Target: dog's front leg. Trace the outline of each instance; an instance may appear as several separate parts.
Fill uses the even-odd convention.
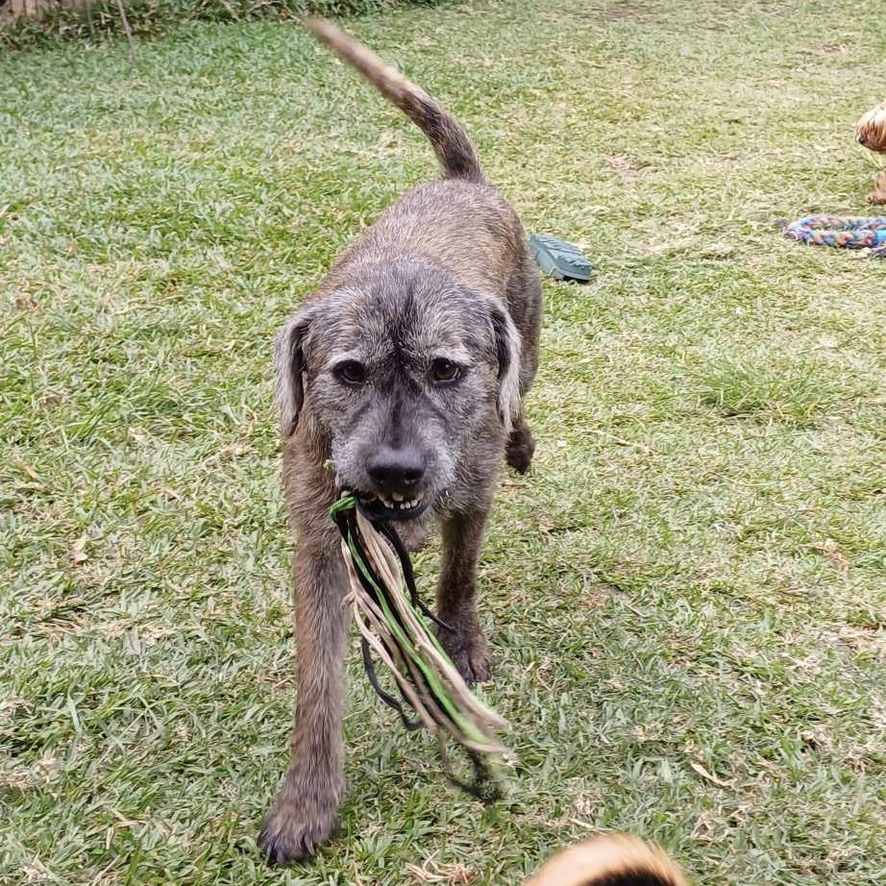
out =
[[[262,827],[259,840],[262,850],[272,863],[285,863],[312,855],[317,846],[330,837],[337,823],[337,812],[344,789],[342,724],[344,709],[344,665],[346,638],[346,620],[342,602],[346,586],[346,576],[339,545],[333,531],[299,534],[294,560],[296,650],[298,677],[296,720],[291,739],[291,761],[284,785]]]
[[[492,659],[479,623],[476,602],[477,566],[489,508],[489,502],[467,513],[454,514],[441,521],[442,539],[442,568],[437,594],[438,616],[449,628],[438,628],[440,640],[461,674],[469,684],[489,680]]]

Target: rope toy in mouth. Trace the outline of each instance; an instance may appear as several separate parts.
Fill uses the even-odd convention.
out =
[[[810,245],[819,245],[855,249],[869,248],[871,257],[886,258],[886,217],[859,218],[855,217],[846,218],[827,215],[819,215],[806,217],[789,224],[784,221],[777,222],[785,236]]]
[[[397,711],[408,731],[424,727],[437,737],[444,768],[451,781],[480,800],[489,801],[499,798],[501,767],[508,755],[497,734],[507,728],[507,723],[474,696],[433,633],[428,629],[427,620],[446,627],[419,599],[409,556],[395,530],[387,523],[373,522],[359,509],[355,495],[344,491],[330,512],[342,536],[342,552],[349,572],[350,591],[344,601],[352,606],[360,632],[364,666],[371,685],[383,702]],[[474,769],[471,782],[458,779],[452,771],[446,751],[447,736],[464,748]],[[376,674],[373,653],[393,673],[401,698],[393,696],[381,687]],[[406,708],[413,709],[418,719],[411,718]]]

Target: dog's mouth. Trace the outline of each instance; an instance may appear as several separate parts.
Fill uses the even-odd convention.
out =
[[[422,492],[409,497],[394,492],[389,496],[368,492],[359,492],[356,496],[359,507],[371,517],[384,520],[411,520],[420,515],[427,508],[427,500]]]

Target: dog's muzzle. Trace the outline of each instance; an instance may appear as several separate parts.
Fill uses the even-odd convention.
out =
[[[426,471],[426,462],[421,453],[413,447],[394,448],[389,446],[381,446],[366,462],[366,473],[372,484],[373,489],[357,491],[358,500],[362,507],[373,516],[378,516],[390,519],[412,519],[424,510],[426,505],[423,483]]]

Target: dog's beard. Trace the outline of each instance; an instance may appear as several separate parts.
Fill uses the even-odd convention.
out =
[[[370,465],[378,447],[374,442],[382,436],[384,429],[377,423],[370,428],[352,427],[344,434],[339,428],[331,437],[331,456],[338,488],[354,494],[360,507],[367,516],[377,520],[407,522],[437,510],[441,502],[446,500],[458,476],[457,461],[458,441],[443,439],[438,427],[424,425],[422,434],[401,440],[404,449],[418,452],[423,469],[421,476],[415,483],[393,483],[389,486],[378,482],[370,474]]]

